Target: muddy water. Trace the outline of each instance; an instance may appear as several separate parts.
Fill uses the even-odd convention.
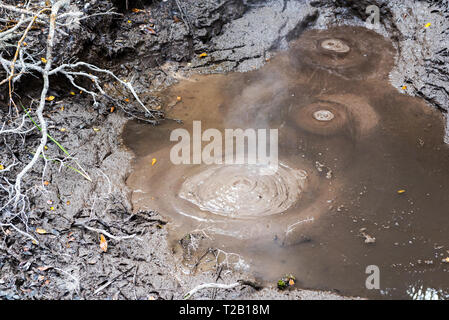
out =
[[[441,115],[424,104],[421,100],[403,95],[388,84],[388,73],[393,65],[395,52],[387,40],[367,30],[359,28],[337,28],[323,31],[308,31],[292,44],[290,51],[279,53],[260,70],[239,74],[194,76],[163,92],[164,108],[170,118],[183,120],[182,125],[171,120],[155,128],[135,122],[128,122],[123,134],[124,143],[136,154],[134,170],[126,182],[133,191],[132,198],[135,210],[157,210],[170,220],[171,239],[175,250],[179,250],[178,240],[199,236],[200,241],[193,246],[200,258],[208,247],[215,247],[238,255],[240,263],[233,266],[246,268],[261,280],[272,284],[285,274],[294,274],[301,288],[334,290],[342,294],[376,298],[449,299],[449,264],[442,261],[449,256],[449,148],[443,144],[443,121]],[[250,128],[279,130],[279,169],[275,175],[263,175],[260,168],[249,165],[172,164],[169,151],[177,143],[170,141],[170,133],[178,127],[192,132],[193,120],[201,120],[202,129]],[[380,290],[366,290],[366,267],[374,264],[380,268]]]

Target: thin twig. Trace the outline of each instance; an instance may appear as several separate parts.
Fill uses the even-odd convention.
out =
[[[110,285],[119,278],[124,275],[125,275],[132,270],[136,266],[132,266],[132,267],[121,273],[109,281],[105,284],[100,287],[96,290],[95,289],[94,295],[98,294],[99,293]]]
[[[188,292],[183,296],[184,299],[188,299],[192,297],[195,293],[201,290],[209,288],[229,289],[230,289],[243,285],[243,283],[241,283],[241,281],[238,282],[230,284],[208,283],[202,284],[194,288]]]
[[[134,234],[126,236],[115,236],[106,231],[102,229],[94,228],[81,223],[77,223],[73,225],[83,227],[88,230],[102,234],[116,241],[118,241],[135,238],[137,234]]]

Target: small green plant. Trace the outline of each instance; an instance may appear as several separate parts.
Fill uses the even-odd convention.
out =
[[[277,285],[278,289],[283,290],[287,287],[287,285],[281,278],[279,281],[278,279]]]
[[[278,289],[283,290],[287,289],[288,287],[292,287],[294,286],[296,282],[296,278],[292,275],[291,274],[287,274],[277,282],[277,285]]]
[[[65,148],[48,133],[47,132],[47,137],[59,147],[68,157],[76,163],[80,170],[77,169],[69,165],[63,164],[65,167],[69,168],[82,176],[91,182],[93,182],[87,173],[81,166],[68,152]],[[21,106],[22,108],[28,117],[39,131],[43,131],[40,127],[34,120],[26,109],[22,104]],[[45,156],[41,155],[41,157],[47,160],[48,160]],[[54,162],[58,162],[55,159]]]

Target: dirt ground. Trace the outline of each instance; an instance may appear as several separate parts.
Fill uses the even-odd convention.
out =
[[[131,213],[130,192],[124,183],[132,169],[133,154],[124,148],[121,139],[122,128],[129,119],[137,118],[147,120],[133,99],[114,80],[103,75],[104,91],[115,100],[102,98],[94,105],[90,95],[74,89],[64,77],[54,76],[50,78],[50,94],[56,98],[47,102],[44,114],[51,135],[80,162],[91,178],[91,183],[72,170],[56,163],[39,161],[22,181],[28,197],[23,209],[26,214],[17,214],[8,203],[11,187],[18,172],[29,162],[40,140],[40,132],[35,129],[23,134],[3,134],[0,143],[0,163],[6,167],[14,161],[19,164],[9,170],[0,171],[0,238],[0,299],[182,299],[185,293],[200,284],[209,282],[230,283],[243,279],[249,282],[233,289],[207,289],[196,293],[194,299],[345,299],[334,292],[300,290],[279,291],[274,283],[261,289],[256,285],[258,281],[249,274],[223,268],[202,273],[190,274],[180,264],[167,241],[167,223],[162,213],[152,212]],[[430,106],[447,111],[449,53],[447,20],[449,3],[443,0],[434,5],[426,1],[358,1],[348,6],[347,1],[240,0],[151,1],[139,0],[126,2],[119,0],[71,1],[71,8],[87,15],[112,9],[121,15],[95,16],[82,21],[77,27],[66,31],[55,48],[56,64],[72,60],[82,60],[113,71],[117,76],[131,83],[146,105],[163,121],[163,113],[157,112],[160,102],[155,93],[194,73],[243,72],[259,68],[278,50],[286,50],[290,41],[309,28],[324,28],[335,25],[365,25],[367,3],[376,3],[380,9],[381,24],[376,31],[393,40],[398,52],[396,66],[390,75],[391,83],[399,90],[424,98]],[[26,105],[39,96],[42,84],[41,78],[27,75],[16,86],[16,97]],[[8,93],[4,85],[0,92],[0,115],[6,120],[8,111]],[[61,159],[64,155],[55,143],[48,142],[47,157]],[[39,47],[43,35],[34,30],[29,41]],[[108,245],[107,250],[100,249],[100,234],[104,234]],[[423,28],[429,22],[432,28]],[[2,1],[7,5],[15,1]],[[34,129],[29,122],[27,128]]]

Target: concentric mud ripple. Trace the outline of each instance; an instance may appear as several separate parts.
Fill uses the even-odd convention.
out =
[[[344,54],[347,53],[351,50],[349,46],[344,40],[332,38],[328,38],[330,39],[324,39],[320,41],[320,44],[321,48],[329,52],[340,54]]]
[[[382,78],[386,77],[393,66],[394,51],[391,45],[384,41],[378,41],[383,37],[369,30],[360,28],[351,28],[341,27],[330,30],[311,30],[304,33],[293,46],[293,54],[296,58],[309,65],[330,71],[332,73],[348,79]]]
[[[323,135],[328,135],[336,133],[348,124],[348,115],[347,110],[344,105],[329,101],[317,101],[295,111],[293,115],[294,122],[301,128],[312,133]],[[327,121],[319,120],[322,118],[321,114],[329,114]]]
[[[282,165],[273,173],[267,174],[266,170],[272,170],[264,166],[254,165],[216,165],[208,167],[194,176],[188,177],[182,185],[179,193],[179,197],[193,203],[202,210],[216,214],[231,217],[254,217],[271,215],[283,212],[298,200],[306,184],[307,174],[304,170],[296,170]]]
[[[379,119],[377,114],[369,103],[364,99],[355,95],[347,94],[329,95],[321,96],[320,99],[305,106],[299,106],[290,110],[290,117],[298,127],[309,132],[320,135],[328,135],[335,134],[344,130],[360,137],[370,132],[377,124]]]
[[[333,197],[333,191],[329,191],[330,180],[318,175],[315,165],[304,158],[281,158],[276,171],[271,167],[260,165],[225,165],[172,165],[169,159],[170,148],[163,148],[139,159],[133,172],[127,180],[128,186],[133,190],[132,199],[135,210],[154,210],[162,213],[174,223],[173,230],[185,234],[186,230],[207,229],[209,235],[214,234],[239,239],[259,239],[270,242],[275,237],[282,239],[289,226],[304,220],[308,223],[298,224],[298,237],[302,237],[302,228],[311,226],[314,221],[327,211],[328,205],[327,200]],[[153,158],[159,159],[155,165],[150,165]],[[295,237],[297,233],[289,232],[289,238]]]

